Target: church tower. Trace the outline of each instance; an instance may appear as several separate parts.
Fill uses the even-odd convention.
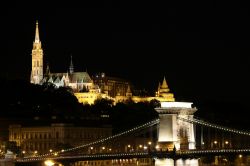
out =
[[[39,37],[39,33],[38,22],[37,20],[36,24],[35,39],[33,43],[32,56],[32,68],[30,82],[34,84],[40,84],[43,78],[43,52],[40,39]]]

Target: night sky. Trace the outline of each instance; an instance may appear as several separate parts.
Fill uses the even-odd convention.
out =
[[[224,2],[218,1],[189,1],[165,3],[154,1],[143,1],[137,2],[123,0],[125,1],[84,1],[80,4],[71,2],[65,3],[59,1],[53,4],[42,1],[38,4],[32,3],[23,4],[23,2],[13,3],[4,15],[6,19],[6,28],[5,34],[7,42],[7,54],[3,56],[1,75],[10,79],[29,79],[31,68],[31,52],[35,31],[35,20],[39,19],[40,35],[44,52],[44,60],[49,63],[52,72],[64,72],[68,69],[71,53],[73,56],[73,60],[76,71],[88,71],[90,75],[99,72],[104,72],[111,76],[117,76],[128,79],[138,87],[149,89],[156,89],[159,82],[165,75],[171,90],[179,100],[198,101],[207,101],[236,102],[244,105],[250,98],[249,92],[250,60],[249,41],[250,37],[249,32],[249,7],[241,1]]]

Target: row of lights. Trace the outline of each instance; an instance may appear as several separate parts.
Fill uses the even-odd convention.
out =
[[[197,154],[201,153],[200,154],[204,153],[202,154],[207,153],[235,153],[246,152],[250,152],[250,149],[222,149],[220,150],[193,150],[189,151],[191,150],[187,151],[178,151],[179,154],[196,154],[199,153]]]
[[[229,141],[227,141],[223,142],[227,145],[229,144]],[[218,141],[215,140],[213,143],[216,144],[218,144]],[[204,145],[204,142],[203,143]]]
[[[61,156],[57,158],[62,159],[80,158],[94,158],[101,157],[99,158],[104,157],[113,157],[130,156],[145,156],[149,154],[146,152],[137,152],[132,154],[130,153],[125,153],[109,154],[98,154],[90,155],[74,156]],[[38,161],[48,159],[44,157],[45,158],[36,158],[20,159],[16,161],[21,162],[30,162],[36,160],[34,161]],[[50,163],[51,159],[53,158],[50,158],[50,160],[46,160],[45,162]]]
[[[144,124],[131,129],[115,135],[105,138],[102,139],[94,142],[79,146],[72,148],[67,149],[63,151],[64,152],[72,151],[75,150],[86,147],[94,145],[100,143],[102,143],[108,140],[112,140],[113,139],[121,136],[143,128],[152,126],[159,123],[161,121],[158,119],[154,119],[156,120],[153,120]],[[37,158],[53,155],[52,153],[46,153],[48,154],[38,155],[37,155],[32,158]],[[57,154],[62,153],[62,151],[58,152],[53,153],[55,154],[55,153]]]

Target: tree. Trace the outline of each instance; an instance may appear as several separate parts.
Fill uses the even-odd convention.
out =
[[[161,107],[161,105],[160,101],[156,99],[152,99],[149,104],[151,104],[149,105],[153,108]]]
[[[8,150],[16,154],[20,154],[20,147],[16,145],[18,144],[14,141],[7,141],[5,145],[5,150],[7,153],[7,149]]]

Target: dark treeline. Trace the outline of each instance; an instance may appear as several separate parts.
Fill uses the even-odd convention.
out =
[[[159,105],[158,101],[135,103],[129,100],[124,103],[118,103],[114,106],[112,100],[98,98],[93,105],[78,103],[77,99],[70,88],[66,87],[55,88],[53,84],[35,85],[24,81],[18,80],[9,81],[5,80],[0,80],[1,93],[1,106],[0,115],[2,127],[8,128],[8,124],[19,124],[31,126],[38,125],[49,125],[52,123],[74,123],[75,125],[88,126],[109,125],[113,125],[114,132],[118,132],[158,117],[157,113],[153,108]]]
[[[36,85],[20,80],[7,80],[1,79],[0,82],[1,94],[0,92],[1,101],[0,118],[1,127],[8,128],[8,124],[13,123],[25,125],[42,125],[54,123],[73,123],[76,125],[92,125],[94,126],[108,124],[113,126],[115,132],[134,126],[158,117],[158,116],[154,108],[160,105],[158,101],[135,103],[133,101],[129,100],[123,103],[118,103],[114,106],[112,100],[104,99],[97,99],[93,105],[78,103],[77,99],[74,95],[71,89],[66,87],[56,88],[52,84]],[[208,102],[197,102],[193,104],[199,109],[194,115],[212,122],[224,125],[244,129],[249,129],[249,118],[241,112],[246,108],[236,103],[226,103],[210,101]]]

